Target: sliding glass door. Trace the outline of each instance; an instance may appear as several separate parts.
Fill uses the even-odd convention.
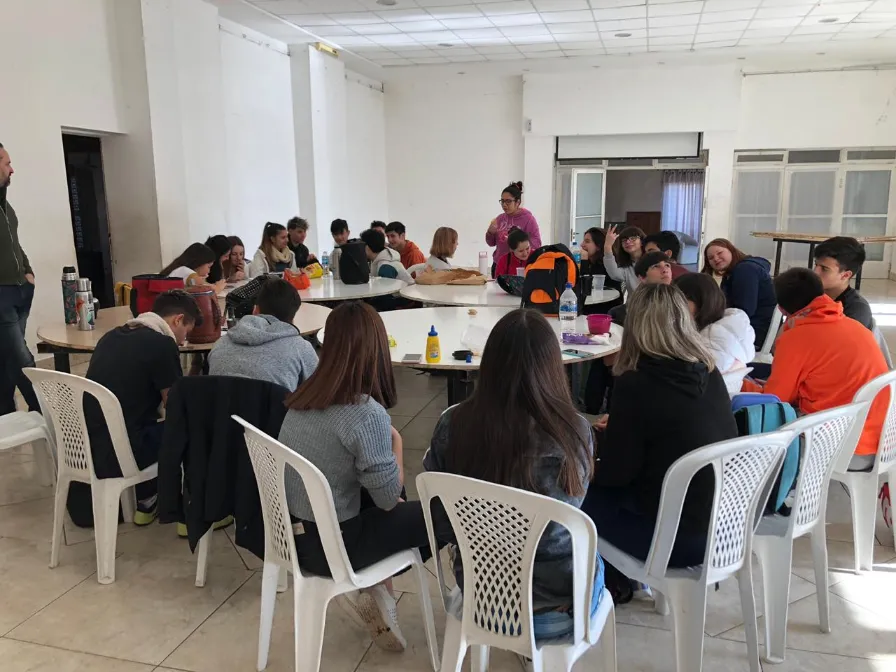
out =
[[[570,239],[574,236],[580,245],[585,233],[590,227],[603,227],[605,194],[605,169],[573,169],[571,182],[572,186],[570,224]]]

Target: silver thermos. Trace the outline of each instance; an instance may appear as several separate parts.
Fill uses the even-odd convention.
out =
[[[92,288],[90,279],[86,278],[77,278],[76,302],[77,322],[78,330],[85,331],[89,331],[95,329],[95,301],[92,294]]]

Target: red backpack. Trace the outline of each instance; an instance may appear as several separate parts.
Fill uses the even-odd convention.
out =
[[[130,304],[131,311],[134,317],[146,312],[151,312],[156,298],[161,294],[174,289],[184,289],[184,281],[180,278],[163,276],[158,274],[145,274],[133,277],[131,285]]]

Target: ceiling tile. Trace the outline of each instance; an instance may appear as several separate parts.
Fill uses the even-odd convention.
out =
[[[449,63],[448,59],[442,57],[434,56],[432,57],[418,58],[414,59],[410,59],[412,63],[420,65],[433,64],[438,64]]]
[[[682,2],[674,2],[666,4],[649,4],[647,8],[648,12],[648,17],[658,17],[675,16],[691,14],[699,14],[703,9],[703,0],[698,1]]]
[[[430,14],[424,10],[420,9],[408,9],[404,10],[400,10],[380,11],[376,12],[377,16],[386,21],[392,23],[398,23],[408,21],[415,21],[432,19]]]
[[[580,22],[587,22],[593,20],[593,16],[591,11],[584,11],[543,12],[542,11],[541,16],[544,23],[549,24],[571,23]]]
[[[488,60],[486,57],[479,55],[472,54],[474,55],[468,55],[448,56],[449,60],[453,63],[472,62],[483,62]]]
[[[663,45],[686,44],[690,45],[693,41],[693,35],[689,36],[684,36],[680,35],[674,36],[665,36],[655,37],[651,34],[648,41],[651,46],[656,45]]]
[[[423,44],[434,44],[442,42],[453,42],[459,39],[452,31],[432,31],[430,32],[423,32],[409,33],[408,36]]]
[[[611,20],[599,21],[599,29],[603,31],[614,31],[630,29],[647,29],[647,18],[628,18],[630,19]]]
[[[691,14],[689,15],[674,16],[654,17],[648,17],[648,27],[661,27],[685,25],[692,25],[696,26],[700,18],[700,14]]]
[[[488,55],[487,58],[488,61],[504,61],[523,60],[525,57],[518,51],[514,54],[496,54]]]
[[[553,24],[549,26],[549,30],[554,34],[578,33],[597,32],[597,24],[591,22],[589,23],[579,23]]]
[[[556,35],[555,40],[563,45],[563,48],[574,48],[578,49],[593,48],[597,46],[603,46],[598,33],[593,34],[580,34]]]
[[[350,26],[356,33],[363,35],[392,34],[397,34],[402,32],[399,28],[387,23],[383,23],[379,24],[369,24]]]
[[[707,42],[695,42],[693,46],[694,50],[700,50],[724,48],[729,48],[737,46],[739,40],[734,39],[730,40]]]
[[[745,31],[744,36],[746,38],[756,38],[779,37],[777,36],[785,37],[791,33],[793,29],[787,28],[775,28],[753,29],[751,28]]]
[[[727,33],[721,33],[697,34],[694,40],[694,44],[710,42],[727,41],[738,41],[743,35],[742,31]]]
[[[763,6],[758,9],[755,16],[756,19],[764,19],[794,17],[803,17],[810,12],[813,6],[803,4],[801,5],[792,5],[779,7],[777,6]]]
[[[871,30],[875,30],[882,32],[895,26],[896,26],[896,17],[894,20],[889,22],[879,22],[872,24],[870,23],[854,22],[842,27],[841,33],[854,32],[863,32]]]
[[[648,31],[650,37],[657,36],[669,36],[694,35],[696,31],[696,25],[692,25],[688,26],[676,26],[649,28]]]
[[[750,21],[733,21],[735,22],[730,22],[710,24],[700,24],[697,30],[698,34],[703,33],[738,32],[742,32],[750,25]]]
[[[872,31],[843,31],[834,35],[832,39],[836,41],[855,40],[863,40],[872,39],[877,37],[884,32],[884,28],[880,27]]]
[[[791,28],[797,26],[803,21],[803,17],[779,17],[777,18],[753,20],[749,26],[753,29],[778,28]]]
[[[521,36],[508,37],[510,43],[518,46],[526,44],[546,43],[554,43],[555,41],[554,37],[550,35],[521,35]]]
[[[471,18],[483,16],[481,11],[472,5],[452,5],[454,6],[434,7],[428,9],[430,16],[440,20],[448,19]]]
[[[414,32],[435,31],[444,30],[445,26],[443,26],[441,22],[432,19],[424,21],[402,22],[395,26],[403,32]]]
[[[601,38],[605,45],[627,41],[634,41],[648,38],[646,29],[639,31],[628,31],[619,33],[605,32],[600,33]],[[625,35],[625,37],[617,37],[617,35]]]
[[[502,35],[500,37],[478,38],[468,38],[464,40],[466,44],[474,47],[478,50],[481,48],[505,45],[510,45],[510,41]]]
[[[873,4],[869,1],[863,1],[861,2],[855,1],[853,2],[835,2],[831,3],[827,2],[820,3],[811,11],[810,15],[815,16],[821,16],[844,15],[842,16],[854,15],[869,8]]]
[[[318,26],[334,26],[339,24],[335,20],[325,15],[318,14],[310,15],[298,15],[292,14],[290,15],[280,15],[285,19],[297,25],[305,27]]]
[[[376,45],[367,37],[359,35],[346,35],[348,36],[337,37],[333,39],[341,46],[346,47],[358,48],[366,46],[375,47]]]
[[[315,28],[313,32],[322,37],[328,37],[350,35],[355,35],[356,33],[349,27],[337,25],[338,26],[320,26]]]
[[[647,4],[647,0],[589,0],[589,1],[593,9],[614,8],[632,6],[643,6]]]
[[[507,45],[509,46],[479,46],[474,49],[479,53],[485,55],[506,54],[513,53],[518,55],[519,51],[516,47]]]
[[[502,14],[517,14],[534,12],[535,8],[529,0],[512,0],[499,2],[482,4],[480,8],[486,15],[490,16]]]
[[[494,28],[468,29],[458,29],[453,31],[458,37],[466,41],[472,39],[501,38],[502,34],[499,29],[492,27]]]
[[[376,63],[385,67],[390,67],[399,66],[410,65],[413,63],[407,59],[399,58],[376,58],[373,59]]]
[[[703,9],[704,13],[713,12],[745,10],[754,10],[761,5],[761,0],[706,0]]]
[[[628,19],[637,19],[646,18],[647,14],[647,10],[646,6],[632,6],[628,7],[622,7],[606,9],[594,9],[593,14],[596,21],[604,21]]]
[[[785,43],[789,44],[794,43],[811,43],[815,44],[830,41],[833,35],[834,34],[809,34],[807,35],[792,35],[785,39]]]
[[[476,51],[472,47],[464,46],[459,46],[451,48],[438,48],[431,50],[437,55],[449,58],[453,58],[463,56],[471,56],[478,55]]]
[[[373,24],[382,22],[383,21],[372,12],[350,13],[333,13],[332,11],[327,14],[341,24],[346,25]]]
[[[510,26],[537,25],[543,25],[541,17],[538,13],[528,13],[526,14],[510,14],[498,15],[490,17],[493,24],[499,27]]]
[[[819,24],[813,25],[805,25],[795,28],[792,34],[794,35],[825,34],[834,34],[840,32],[843,26],[835,24]]]
[[[557,44],[545,43],[539,44],[527,44],[519,46],[519,51],[525,54],[543,52],[558,50]]]
[[[552,34],[548,31],[547,26],[541,25],[509,26],[501,28],[501,32],[508,37],[514,37],[536,35],[544,35],[549,36]]]
[[[835,19],[834,20],[832,25],[848,23],[857,17],[859,13],[853,13],[845,14],[841,13],[833,14],[817,14],[811,13],[803,20],[805,24],[812,24],[819,23],[823,20]]]
[[[623,55],[637,53],[647,53],[647,46],[645,43],[644,45],[634,46],[623,48],[608,47],[606,51],[608,55]]]
[[[533,4],[537,10],[541,12],[560,11],[589,10],[590,6],[587,0],[532,0]]]
[[[413,48],[415,49],[401,50],[400,52],[403,58],[415,58],[430,57],[436,55],[434,51],[429,49]]]
[[[399,34],[397,35],[378,35],[370,36],[370,39],[377,44],[389,46],[394,45],[420,45],[412,36],[405,34]]]
[[[446,28],[453,29],[493,28],[494,26],[488,18],[480,16],[481,17],[474,17],[454,19],[442,19],[441,22]]]
[[[738,43],[739,46],[759,46],[766,45],[781,44],[785,38],[783,35],[778,37],[758,38],[742,38]]]
[[[751,20],[756,10],[738,10],[736,11],[704,12],[701,17],[700,22],[704,24],[718,23],[734,21]]]

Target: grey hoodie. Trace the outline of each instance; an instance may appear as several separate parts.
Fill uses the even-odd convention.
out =
[[[233,328],[223,334],[208,356],[209,375],[238,376],[275,383],[293,391],[316,370],[318,358],[314,348],[302,337],[294,326],[269,315],[246,315]]]

